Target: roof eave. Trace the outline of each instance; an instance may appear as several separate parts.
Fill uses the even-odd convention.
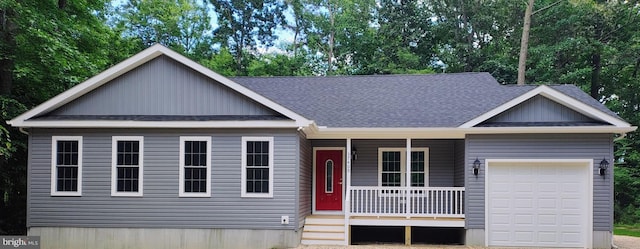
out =
[[[101,120],[97,121],[91,120],[89,121],[85,120],[81,121],[73,120],[49,120],[45,121],[25,121],[11,124],[16,127],[27,128],[296,128],[301,127],[301,123],[294,120],[240,120],[218,121],[141,121],[119,120]]]
[[[560,127],[555,126],[551,127],[473,127],[469,128],[449,127],[427,128],[371,128],[353,127],[337,128],[321,127],[314,129],[305,129],[308,139],[342,139],[346,138],[359,139],[402,139],[406,138],[421,139],[464,139],[466,135],[475,134],[555,134],[562,133],[566,134],[571,133],[601,133],[624,134],[636,130],[638,127],[594,126],[566,126]]]

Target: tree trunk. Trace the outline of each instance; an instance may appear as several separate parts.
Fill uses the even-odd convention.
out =
[[[525,13],[523,29],[521,41],[521,45],[519,57],[518,70],[517,85],[525,85],[526,62],[528,46],[530,29],[531,22],[531,18],[533,10],[534,0],[529,0],[527,6]]]
[[[462,21],[462,25],[463,29],[466,34],[466,38],[467,42],[465,49],[465,55],[464,59],[465,63],[464,69],[466,72],[473,71],[474,65],[473,67],[472,63],[470,59],[472,57],[468,54],[470,54],[472,49],[473,49],[473,35],[471,31],[469,30],[471,25],[469,23],[468,17],[466,11],[464,7],[464,0],[460,0],[459,2],[460,6],[460,12]]]
[[[15,53],[15,40],[14,33],[16,29],[15,25],[11,21],[8,15],[9,15],[13,12],[10,10],[0,10],[0,23],[2,24],[0,28],[0,38],[2,41],[0,42],[3,46],[0,47],[0,53],[4,55],[0,61],[0,95],[7,95],[11,94],[13,85],[13,78],[14,60],[13,56]]]
[[[329,36],[328,47],[329,45],[328,52],[328,59],[327,57],[328,67],[327,74],[330,75],[332,71],[332,67],[334,54],[334,49],[335,29],[335,18],[334,13],[329,3],[329,9],[328,7],[329,12],[330,24],[331,30]]]
[[[597,49],[596,51],[592,56],[592,66],[591,85],[590,94],[594,99],[598,100],[600,99],[599,94],[599,90],[601,86],[600,81],[600,75],[602,67],[601,62],[601,57],[600,53]]]

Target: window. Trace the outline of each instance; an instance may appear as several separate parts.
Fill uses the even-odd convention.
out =
[[[330,159],[328,159],[325,163],[325,181],[326,179],[325,186],[325,193],[333,193],[333,170],[334,170],[333,166],[334,164],[332,160]]]
[[[112,139],[112,196],[143,196],[143,163],[144,159],[143,154],[143,136],[114,136]]]
[[[82,192],[82,136],[52,136],[52,152],[51,189],[51,196],[80,196]]]
[[[184,197],[211,197],[211,137],[180,137],[180,175],[179,196]]]
[[[379,186],[388,187],[399,187],[406,186],[406,148],[379,148],[379,156],[378,160],[379,168]],[[411,187],[423,187],[428,186],[428,148],[412,148],[411,157]]]
[[[241,197],[273,197],[273,137],[242,137],[242,169],[241,176],[242,180],[241,187]]]

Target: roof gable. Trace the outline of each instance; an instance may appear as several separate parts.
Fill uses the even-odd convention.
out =
[[[595,120],[543,96],[537,95],[477,125],[485,127],[498,126],[531,126],[554,125],[593,125],[602,123],[602,120]]]
[[[93,115],[115,116],[132,115],[159,115],[168,116],[172,115],[193,116],[281,116],[280,114],[261,104],[200,73],[196,72],[182,64],[165,56],[160,56],[141,65],[82,96],[45,115],[48,116]]]
[[[591,122],[600,122],[612,125],[618,127],[630,127],[630,124],[622,120],[608,110],[603,110],[576,99],[562,92],[545,85],[541,85],[491,110],[459,126],[461,128],[467,128],[481,126],[488,123],[495,122],[539,122],[543,123],[548,122],[578,122],[582,121]],[[540,115],[526,112],[538,111]]]
[[[234,127],[283,127],[308,126],[312,121],[265,97],[210,70],[199,64],[161,45],[156,44],[122,62],[83,82],[13,119],[7,122],[15,127],[224,127],[231,126],[230,123],[222,123],[218,121],[206,122],[198,122],[198,124],[186,124],[182,122],[166,122],[161,124],[156,122],[134,123],[101,122],[97,123],[56,121],[36,120],[32,119],[49,113],[81,97],[144,64],[162,55],[204,76],[257,103],[283,116],[293,120],[293,124],[262,124],[253,123],[235,124]],[[63,112],[64,108],[59,110]]]

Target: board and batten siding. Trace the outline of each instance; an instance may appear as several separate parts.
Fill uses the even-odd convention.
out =
[[[369,140],[365,139],[354,139],[351,144],[357,151],[358,156],[356,160],[352,160],[351,183],[352,186],[378,186],[378,148],[406,148],[406,140],[400,139]],[[432,187],[449,187],[454,186],[454,159],[455,153],[454,145],[456,140],[428,140],[416,139],[412,141],[412,147],[419,148],[429,147],[429,185]],[[344,147],[346,143],[345,140],[312,140],[313,147]],[[463,153],[459,155],[463,158]],[[464,174],[461,170],[459,174]]]
[[[594,120],[563,105],[549,99],[543,96],[538,95],[533,97],[514,107],[492,118],[484,123],[516,122],[593,122]]]
[[[298,141],[299,141],[299,166],[298,202],[298,218],[301,223],[307,215],[311,215],[312,205],[312,158],[312,153],[311,142],[305,138],[304,134],[300,133]]]
[[[274,111],[211,79],[165,56],[160,56],[112,80],[108,83],[53,111],[50,115],[277,115]]]
[[[295,204],[298,187],[296,179],[298,163],[298,135],[295,130],[271,129],[256,131],[252,130],[170,129],[34,129],[31,130],[29,168],[30,187],[29,192],[28,227],[99,227],[103,228],[118,227],[141,228],[216,228],[239,229],[297,229]],[[274,198],[241,198],[241,136],[272,136],[274,140]],[[111,142],[112,136],[144,136],[144,197],[111,197]],[[178,197],[179,185],[179,136],[212,136],[211,197],[200,198],[192,197]],[[50,195],[51,153],[52,136],[83,136],[83,185],[81,197],[55,197]],[[290,217],[290,225],[281,225],[280,219],[284,214]]]
[[[613,191],[612,166],[604,177],[599,175],[599,163],[604,158],[613,163],[613,136],[609,134],[511,134],[509,135],[468,135],[466,141],[466,164],[471,166],[477,157],[482,163],[478,177],[474,176],[470,170],[465,170],[466,174],[466,220],[466,229],[484,229],[485,223],[485,159],[593,159],[594,166],[592,171],[593,183],[593,231],[611,231],[613,222]]]

